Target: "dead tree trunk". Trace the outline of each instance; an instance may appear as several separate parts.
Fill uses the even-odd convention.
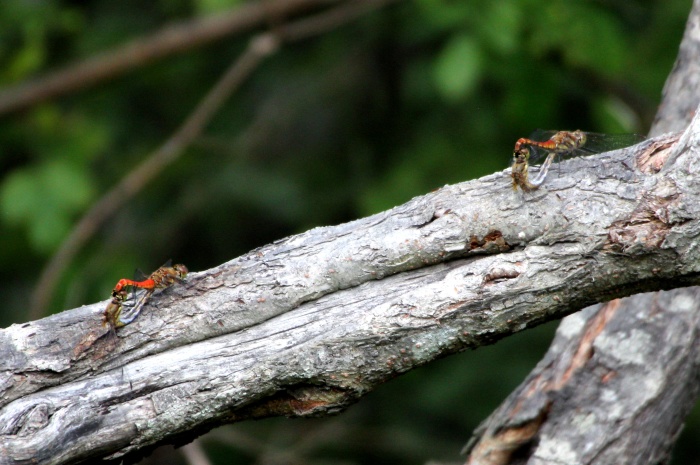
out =
[[[547,354],[528,377],[478,429],[471,442],[467,465],[531,464],[652,464],[667,463],[686,416],[696,402],[700,388],[700,336],[700,287],[644,294],[592,307],[564,319]],[[696,1],[690,16],[677,61],[664,89],[664,97],[651,134],[680,130],[685,127],[700,103],[700,40],[696,32],[700,26],[700,2]],[[691,168],[689,179],[696,176]]]

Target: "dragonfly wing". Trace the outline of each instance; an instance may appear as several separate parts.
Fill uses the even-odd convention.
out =
[[[537,129],[531,133],[529,137],[530,140],[541,142],[547,141],[559,131],[549,130]]]
[[[587,156],[598,153],[602,153],[600,151],[593,149],[587,146],[583,146],[575,149],[569,152],[562,153],[557,155],[557,162],[564,160],[568,160],[574,158]]]
[[[559,153],[556,161],[565,160],[573,158],[615,150],[634,145],[646,139],[638,134],[614,134],[586,133],[586,140],[583,145],[573,150],[567,152]],[[538,158],[542,157],[538,153]],[[539,152],[543,151],[540,147]]]
[[[586,142],[582,148],[583,148],[594,153],[600,153],[623,148],[634,145],[645,140],[644,136],[636,134],[608,134],[586,133]]]
[[[148,278],[148,275],[147,275],[141,270],[137,268],[134,272],[133,276],[133,280],[139,282],[144,280]]]
[[[126,325],[134,321],[138,316],[153,292],[149,290],[144,290],[138,293],[133,292],[131,297],[123,304],[123,308],[119,318],[120,323]]]
[[[530,165],[535,164],[533,163],[543,162],[546,158],[549,153],[549,151],[543,148],[535,146],[528,146],[529,152],[530,150],[530,155],[528,161]]]

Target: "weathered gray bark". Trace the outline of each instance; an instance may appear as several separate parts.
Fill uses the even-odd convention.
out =
[[[512,191],[507,171],[445,188],[383,213],[343,225],[316,229],[272,244],[206,272],[192,274],[187,284],[163,291],[134,323],[120,330],[117,337],[104,336],[99,317],[106,301],[0,331],[0,463],[72,463],[89,458],[135,456],[162,442],[185,441],[222,423],[272,415],[320,415],[340,410],[388,378],[451,352],[477,347],[543,321],[562,317],[588,304],[634,293],[699,283],[700,198],[697,174],[700,163],[700,122],[696,121],[681,144],[669,136],[625,150],[563,163],[561,173],[530,195]],[[619,359],[627,364],[614,371],[588,371],[606,382],[611,404],[619,393],[627,394],[648,368],[657,375],[648,386],[650,393],[636,391],[646,409],[636,416],[649,421],[649,413],[666,407],[659,397],[685,386],[666,383],[668,373],[696,377],[694,291],[681,290],[675,298],[658,297],[659,305],[639,312],[648,326],[592,325],[579,317],[560,330],[559,340],[589,341],[596,354],[576,349],[559,366],[550,388],[587,373],[591,359],[610,366]],[[560,408],[548,395],[566,399],[590,392],[541,389],[548,423]],[[532,423],[524,411],[520,424],[535,425],[533,436],[544,431],[557,431],[556,424]],[[668,364],[646,364],[647,359],[667,346],[671,355]],[[626,312],[609,308],[593,321],[613,321]],[[684,327],[692,328],[686,338],[654,343],[653,337],[677,336]],[[596,416],[574,417],[578,431]],[[590,413],[607,406],[592,398],[588,404]],[[576,323],[591,330],[577,340]],[[540,436],[556,446],[566,444],[553,436]],[[546,463],[550,456],[542,454],[531,463]],[[624,336],[623,343],[613,343],[616,331]],[[623,430],[620,438],[638,440]],[[676,313],[661,312],[672,303]],[[665,323],[672,333],[659,333]],[[647,344],[655,350],[636,351]],[[622,440],[606,448],[613,451]]]
[[[563,163],[561,174],[535,194],[512,191],[507,171],[445,188],[378,215],[335,227],[319,228],[272,244],[214,269],[192,275],[187,283],[163,292],[136,322],[120,330],[117,338],[101,337],[100,315],[104,302],[0,331],[2,406],[0,410],[0,462],[68,463],[83,459],[137,453],[152,445],[194,436],[224,422],[271,415],[315,415],[338,411],[388,378],[448,353],[485,344],[536,323],[560,317],[593,302],[641,291],[697,283],[700,251],[695,245],[700,231],[700,191],[695,173],[700,159],[700,122],[696,124],[685,148],[673,144],[674,137],[648,141],[629,149]],[[674,149],[680,154],[660,172],[637,170],[635,159],[655,160],[660,167]]]
[[[614,300],[604,305],[595,306],[565,318],[548,353],[528,377],[477,431],[478,440],[466,463],[473,465],[524,464],[665,464],[687,414],[692,407],[699,392],[700,314],[700,289],[693,287]]]
[[[592,307],[564,319],[547,354],[529,376],[477,430],[467,462],[472,465],[530,464],[658,464],[667,462],[687,414],[696,402],[700,388],[700,346],[698,335],[700,319],[700,288],[689,288],[665,292],[643,294]],[[700,2],[695,1],[676,63],[664,89],[664,96],[651,135],[680,130],[688,124],[700,101]]]
[[[663,97],[649,135],[654,136],[669,132],[676,132],[682,130],[690,121],[697,109],[700,98],[700,44],[700,6],[697,0],[694,0],[676,61],[663,89]]]

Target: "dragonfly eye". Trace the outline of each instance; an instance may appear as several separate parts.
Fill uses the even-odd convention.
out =
[[[522,147],[515,151],[514,152],[513,156],[515,164],[516,163],[522,163],[527,162],[530,156],[530,151],[528,147]]]

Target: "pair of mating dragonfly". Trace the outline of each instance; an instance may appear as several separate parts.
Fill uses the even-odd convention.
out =
[[[608,135],[577,131],[540,131],[530,138],[520,138],[515,145],[511,174],[514,188],[520,187],[524,191],[536,190],[543,182],[553,161],[557,157],[567,158],[575,155],[597,153],[627,147],[645,139],[637,134]],[[112,297],[103,314],[105,323],[114,329],[124,326],[134,321],[155,291],[164,289],[184,280],[188,272],[187,266],[181,264],[171,265],[169,261],[150,275],[147,279],[139,281],[126,279],[119,280],[112,292]],[[530,162],[535,160],[546,152],[546,157],[536,177],[531,180],[528,171]],[[137,295],[137,290],[141,290]]]
[[[169,261],[145,279],[140,281],[127,279],[120,279],[112,291],[112,297],[103,314],[104,323],[114,329],[124,326],[134,321],[155,291],[165,289],[176,283],[184,280],[188,272],[187,266],[181,264],[171,265]]]
[[[609,135],[577,131],[538,131],[530,138],[521,138],[516,142],[513,154],[513,163],[511,169],[511,174],[514,190],[518,187],[527,192],[537,189],[544,181],[552,163],[556,157],[566,158],[582,155],[597,153],[624,148],[642,141],[644,137],[634,134]],[[533,180],[529,178],[528,170],[530,162],[535,161],[545,154],[546,157],[537,175]]]

